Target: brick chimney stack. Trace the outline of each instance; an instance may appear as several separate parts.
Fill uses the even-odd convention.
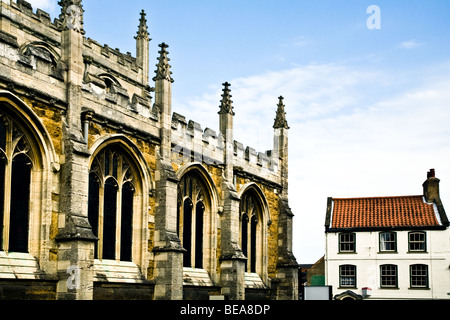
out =
[[[436,200],[440,198],[439,189],[439,184],[440,180],[439,179],[435,177],[435,169],[430,169],[430,170],[427,174],[427,179],[423,184],[423,192],[425,199],[428,203],[432,203]]]

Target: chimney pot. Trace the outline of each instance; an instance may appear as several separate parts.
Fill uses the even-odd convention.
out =
[[[427,174],[427,179],[423,184],[424,197],[428,203],[432,203],[434,200],[439,199],[439,184],[440,180],[435,177],[435,169],[430,169],[430,170]]]

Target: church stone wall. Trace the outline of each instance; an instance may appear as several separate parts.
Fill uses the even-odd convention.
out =
[[[32,240],[28,252],[20,254],[21,260],[0,248],[0,299],[206,299],[211,295],[224,295],[231,299],[260,298],[291,299],[285,288],[291,287],[295,290],[297,279],[284,270],[296,270],[296,263],[291,251],[291,213],[280,203],[287,200],[287,126],[281,96],[274,127],[274,150],[259,152],[233,139],[232,119],[234,115],[229,97],[229,83],[225,86],[218,122],[220,129],[216,131],[176,113],[176,106],[171,106],[171,85],[173,81],[168,63],[166,45],[162,44],[155,77],[151,80],[147,70],[150,58],[146,14],[142,12],[138,31],[136,57],[88,38],[83,27],[83,6],[80,0],[60,0],[61,14],[52,21],[48,13],[34,8],[26,1],[1,0],[0,5],[0,93],[3,98],[1,113],[13,114],[12,110],[20,104],[21,124],[42,128],[42,152],[44,172],[37,174],[40,193],[31,193],[30,203],[39,203],[40,214],[30,213],[29,233]],[[100,241],[88,218],[89,176],[95,156],[110,146],[120,148],[133,162],[139,186],[136,190],[133,217],[133,235],[137,235],[132,247],[133,257],[132,262],[94,260],[94,249]],[[179,183],[187,174],[196,174],[207,191],[208,218],[204,220],[204,268],[191,270],[180,268],[185,252],[179,232]],[[242,200],[246,192],[252,192],[260,208],[256,239],[257,271],[251,274],[245,271],[247,260],[242,248]]]

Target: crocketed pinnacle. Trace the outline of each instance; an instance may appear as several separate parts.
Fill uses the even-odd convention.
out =
[[[159,63],[155,65],[157,66],[156,72],[155,70],[156,75],[153,79],[153,81],[161,80],[165,80],[170,81],[172,84],[174,81],[172,78],[172,73],[170,70],[171,66],[169,64],[170,59],[167,56],[169,52],[166,50],[169,46],[167,44],[163,43],[158,46],[162,49],[159,51],[160,55],[158,58]]]
[[[219,114],[230,114],[234,116],[235,114],[233,110],[232,102],[230,92],[232,91],[228,88],[231,86],[228,82],[222,83],[224,87],[222,97]]]
[[[137,34],[138,35],[134,38],[138,40],[143,39],[151,40],[149,38],[149,34],[147,25],[146,14],[144,10],[142,10],[140,14],[141,15],[139,27]]]
[[[290,129],[289,128],[286,118],[285,105],[284,107],[283,100],[284,99],[281,95],[279,98],[278,108],[276,114],[275,122],[273,128],[276,129],[282,128],[286,129]]]

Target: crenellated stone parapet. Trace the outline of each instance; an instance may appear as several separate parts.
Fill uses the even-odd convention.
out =
[[[177,113],[173,113],[172,120],[172,161],[178,163],[185,163],[193,161],[200,162],[220,166],[224,165],[224,157],[225,143],[223,135],[209,128],[202,129],[201,124],[192,120],[188,120],[183,116]],[[281,183],[279,176],[279,159],[273,156],[277,154],[271,150],[264,152],[257,152],[253,147],[245,146],[240,142],[234,140],[233,145],[234,153],[232,166],[241,173],[245,172],[249,174],[263,178],[277,184]]]

